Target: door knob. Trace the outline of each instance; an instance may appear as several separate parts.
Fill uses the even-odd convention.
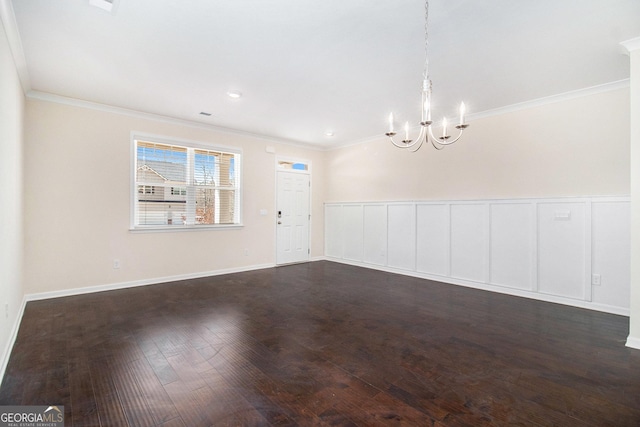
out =
[[[277,224],[282,224],[282,222],[280,221],[278,221]]]

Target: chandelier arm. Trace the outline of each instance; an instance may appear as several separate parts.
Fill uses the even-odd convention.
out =
[[[419,141],[422,141],[425,136],[425,126],[421,126],[421,128],[417,138],[414,140],[408,140],[413,142],[407,143],[403,142],[399,144],[394,141],[393,137],[396,133],[388,133],[386,134],[389,138],[393,145],[399,148],[404,148],[404,149],[413,147],[414,146],[420,142],[420,146],[421,145],[423,144]]]
[[[433,138],[429,138],[429,140],[434,148],[439,151],[440,150],[442,150],[446,147],[442,145],[441,145]]]
[[[425,141],[429,139],[428,138],[425,128],[428,126],[422,125],[421,128],[419,135],[416,141],[416,142],[419,141],[419,143],[415,149],[411,149],[414,146],[408,148],[410,149],[407,151],[413,152],[417,152],[422,146]]]
[[[409,148],[408,151],[411,151],[409,152],[414,153],[418,151],[422,146],[425,140],[426,139],[420,139],[420,142],[415,149]]]
[[[394,141],[393,136],[394,135],[387,135],[394,146],[395,146],[399,148],[409,148],[415,145],[418,141],[418,140],[413,141],[409,143],[408,144],[403,142],[404,143],[399,144]]]
[[[432,144],[435,148],[436,144],[440,146],[441,146],[440,150],[446,146],[451,145],[458,141],[461,137],[463,133],[464,129],[465,128],[459,128],[459,133],[454,139],[450,140],[443,140],[439,138],[434,136],[432,131],[430,127],[429,130],[429,134]]]

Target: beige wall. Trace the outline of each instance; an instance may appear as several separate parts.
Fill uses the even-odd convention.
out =
[[[0,20],[0,305],[0,350],[3,358],[8,356],[7,350],[11,336],[13,327],[17,319],[23,298],[22,277],[22,242],[23,238],[22,173],[23,126],[24,114],[24,98],[15,65],[8,43],[4,28]]]
[[[26,114],[24,180],[25,188],[25,292],[29,294],[138,281],[271,264],[275,263],[275,232],[272,220],[275,208],[275,155],[264,152],[267,145],[274,146],[278,155],[311,160],[313,167],[311,257],[323,256],[323,201],[368,201],[509,198],[629,194],[629,90],[621,89],[476,120],[459,143],[438,153],[429,146],[414,154],[393,148],[385,138],[328,152],[304,149],[254,137],[34,99],[27,100]],[[161,233],[131,233],[129,229],[131,131],[239,147],[244,150],[244,229]],[[112,261],[119,258],[122,268],[113,270]],[[269,216],[259,216],[260,209],[267,209]]]
[[[275,147],[276,155],[306,159],[312,162],[312,208],[311,257],[323,255],[323,153],[253,137],[127,115],[28,98],[26,106],[25,157],[25,288],[26,294],[58,291],[93,286],[114,284],[264,265],[275,263],[275,156],[264,151],[267,145]],[[142,233],[130,233],[130,164],[132,131],[174,138],[238,147],[243,150],[243,211],[244,227],[240,229]],[[113,269],[113,259],[120,259],[121,269]],[[267,209],[268,216],[259,216],[260,209]]]
[[[629,89],[620,89],[535,107],[473,121],[461,140],[440,152],[427,145],[415,154],[393,147],[384,136],[377,140],[327,152],[326,160],[326,201],[379,201],[505,198],[612,195],[629,195]],[[381,133],[385,126],[381,121]]]

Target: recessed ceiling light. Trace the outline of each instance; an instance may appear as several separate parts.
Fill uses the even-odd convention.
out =
[[[227,92],[227,94],[228,96],[234,99],[238,99],[238,98],[242,97],[242,93],[237,91],[231,91]]]
[[[334,136],[334,132],[330,131],[325,132],[325,135],[328,137],[332,137]]]

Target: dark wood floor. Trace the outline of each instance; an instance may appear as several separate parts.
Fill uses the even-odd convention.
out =
[[[28,303],[0,392],[0,404],[41,405],[64,404],[67,426],[170,426],[309,425],[544,426],[640,426],[640,351],[625,348],[628,318],[459,287],[328,262],[314,263]]]

